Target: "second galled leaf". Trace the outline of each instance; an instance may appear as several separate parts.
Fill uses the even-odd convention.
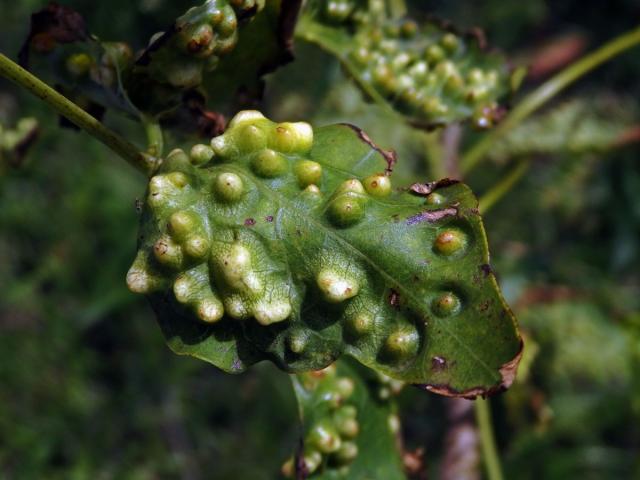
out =
[[[488,50],[483,34],[475,30],[467,34],[459,33],[445,22],[432,19],[422,22],[406,19],[399,20],[386,17],[384,8],[378,2],[315,0],[307,3],[296,31],[297,37],[317,45],[337,57],[367,97],[377,103],[401,113],[411,123],[419,127],[430,128],[470,119],[477,128],[489,128],[505,113],[500,101],[511,92],[510,70],[505,59],[498,53]]]

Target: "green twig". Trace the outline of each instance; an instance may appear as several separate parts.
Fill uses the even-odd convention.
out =
[[[587,73],[628,49],[640,44],[640,27],[616,38],[569,66],[534,90],[523,99],[499,126],[470,149],[463,158],[461,162],[461,170],[465,175],[480,162],[497,141],[537,110],[548,101],[568,86]]]
[[[503,480],[503,475],[499,457],[496,446],[493,432],[490,408],[490,404],[488,399],[476,399],[474,406],[476,415],[476,419],[480,434],[481,447],[488,480]]]
[[[494,185],[491,188],[487,193],[480,197],[479,204],[479,209],[481,214],[486,214],[493,206],[496,203],[510,191],[525,174],[528,170],[530,166],[530,161],[522,161],[504,177]]]
[[[155,157],[161,157],[163,152],[164,146],[163,133],[159,123],[156,119],[150,116],[144,115],[142,117],[142,122],[144,126],[148,142],[147,153]]]
[[[157,162],[156,158],[142,153],[131,143],[106,127],[99,121],[81,108],[4,55],[0,53],[0,76],[5,77],[19,86],[26,89],[46,103],[61,115],[100,141],[141,172],[149,174],[155,169]]]

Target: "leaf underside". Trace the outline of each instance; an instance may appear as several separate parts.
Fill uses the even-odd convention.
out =
[[[379,382],[356,365],[342,361],[322,371],[302,374],[291,377],[300,409],[304,435],[302,446],[297,457],[298,479],[304,468],[313,480],[364,480],[378,478],[389,480],[405,480],[399,446],[399,419],[395,413],[395,405],[392,399],[380,399],[378,395]],[[341,447],[334,446],[333,453],[318,455],[318,442],[323,447],[322,437],[318,438],[317,432],[322,431],[340,438]],[[348,409],[355,413],[353,419],[344,413]],[[347,443],[355,444],[357,449],[349,449]],[[317,467],[315,455],[322,460]]]
[[[493,393],[511,384],[522,347],[514,317],[502,299],[489,262],[487,242],[474,195],[464,184],[446,181],[397,189],[385,196],[371,189],[371,175],[381,181],[388,178],[393,156],[377,148],[364,133],[349,125],[335,125],[313,129],[313,143],[307,137],[297,145],[285,143],[298,124],[275,124],[253,112],[241,112],[226,133],[212,142],[220,147],[211,161],[195,167],[184,153],[174,151],[151,181],[141,225],[140,250],[128,277],[131,289],[148,295],[170,347],[177,353],[196,356],[232,373],[241,372],[255,362],[268,359],[290,373],[322,369],[345,353],[377,371],[443,395],[474,397]],[[209,249],[196,260],[183,260],[169,268],[156,261],[171,241],[172,223],[185,212],[193,217],[199,236]],[[267,150],[277,150],[281,173],[266,179],[256,160]],[[243,186],[242,195],[232,201],[220,199],[220,180],[239,177]],[[310,160],[320,165],[322,172],[315,185],[304,187],[308,172],[300,169]],[[204,322],[203,308],[224,311]]]

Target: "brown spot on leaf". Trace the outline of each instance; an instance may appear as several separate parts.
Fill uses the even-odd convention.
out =
[[[480,271],[484,274],[485,277],[487,277],[492,274],[493,274],[493,271],[490,265],[488,264],[483,264],[479,266]]]
[[[271,222],[273,222],[274,218],[272,215],[270,215],[265,217],[265,220],[270,223]]]
[[[360,139],[383,156],[387,164],[387,168],[385,169],[385,173],[387,176],[391,174],[394,166],[397,162],[397,153],[393,150],[384,150],[377,146],[371,139],[363,130],[356,126],[348,123],[340,123],[340,124],[348,127],[355,131]]]
[[[518,365],[522,356],[524,344],[521,338],[518,351],[514,357],[499,368],[499,372],[501,376],[500,382],[488,388],[482,386],[474,387],[464,390],[457,390],[446,384],[416,384],[415,386],[433,393],[449,397],[465,398],[471,400],[475,399],[479,396],[485,398],[503,392],[511,386],[515,378]]]
[[[164,255],[168,250],[168,245],[166,242],[162,241],[158,242],[154,245],[154,249],[158,255]]]
[[[440,372],[446,369],[447,367],[447,362],[445,358],[438,356],[434,356],[431,360],[431,369],[435,372]]]
[[[244,225],[247,226],[254,226],[256,223],[255,219],[251,218],[247,218],[246,220],[245,218]]]
[[[425,221],[429,223],[433,223],[447,217],[454,216],[458,216],[458,211],[457,207],[449,207],[444,209],[434,210],[430,210],[424,211],[407,219],[407,225],[414,225]]]
[[[421,196],[426,196],[430,194],[436,190],[440,188],[444,188],[459,183],[459,180],[449,178],[445,178],[437,181],[424,183],[423,184],[419,183],[412,184],[409,188],[410,192],[417,194]]]
[[[393,307],[397,309],[399,309],[400,305],[400,296],[398,292],[394,289],[390,289],[390,293],[388,298],[389,304]]]

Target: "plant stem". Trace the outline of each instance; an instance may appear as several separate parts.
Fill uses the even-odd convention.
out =
[[[480,433],[481,447],[488,480],[503,480],[503,476],[493,432],[489,400],[477,398],[474,405],[477,423]]]
[[[99,121],[74,103],[59,93],[32,74],[14,62],[0,52],[0,75],[5,77],[19,86],[26,89],[46,103],[58,113],[100,141],[138,170],[146,174],[150,174],[156,166],[157,160],[153,157],[143,154],[131,143],[106,127]]]
[[[497,141],[537,110],[561,91],[587,73],[628,49],[640,44],[640,28],[637,28],[612,40],[593,52],[572,64],[544,83],[524,98],[498,127],[472,147],[464,156],[461,162],[462,173],[467,173],[478,164]]]
[[[519,180],[523,177],[530,167],[530,162],[526,160],[521,162],[504,177],[494,185],[492,186],[490,190],[480,197],[479,204],[479,209],[481,214],[486,214],[493,206],[496,203],[512,189]]]
[[[142,122],[144,126],[147,138],[148,144],[147,152],[154,157],[158,157],[162,156],[164,146],[163,133],[159,123],[156,119],[150,116],[144,115],[142,117]]]

